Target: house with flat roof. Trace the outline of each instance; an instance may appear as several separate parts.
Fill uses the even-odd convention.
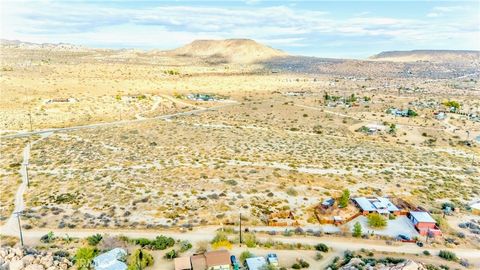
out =
[[[433,234],[435,236],[440,235],[442,234],[440,230],[437,226],[436,222],[431,216],[428,212],[420,211],[412,211],[410,212],[409,212],[408,216],[419,233],[421,235]]]
[[[364,216],[371,213],[378,213],[383,215],[387,215],[392,214],[397,215],[400,213],[400,209],[391,202],[388,198],[382,197],[369,198],[363,197],[360,197],[352,199],[361,211]]]

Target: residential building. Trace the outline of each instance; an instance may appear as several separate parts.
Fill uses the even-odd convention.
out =
[[[363,215],[366,215],[372,213],[377,213],[381,214],[386,215],[392,214],[397,215],[400,213],[400,209],[391,202],[388,198],[382,197],[369,198],[363,197],[360,197],[352,199],[360,209]]]
[[[206,270],[207,268],[206,262],[206,258],[204,254],[195,254],[190,257],[191,265],[193,270]]]
[[[477,202],[470,205],[472,212],[472,214],[476,215],[480,215],[480,201]]]
[[[420,211],[411,211],[408,216],[419,233],[421,235],[433,234],[434,236],[442,234],[440,230],[437,226],[436,222],[431,216],[428,212]]]
[[[94,270],[123,270],[127,269],[127,265],[123,262],[119,261],[127,255],[127,253],[124,249],[120,248],[115,248],[94,258],[92,262]]]

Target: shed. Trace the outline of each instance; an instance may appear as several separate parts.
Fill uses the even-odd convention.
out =
[[[229,251],[225,250],[220,250],[216,251],[213,251],[205,253],[205,256],[207,269],[224,270],[229,270],[231,262],[230,261],[230,255]]]

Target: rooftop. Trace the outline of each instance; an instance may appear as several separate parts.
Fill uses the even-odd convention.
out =
[[[250,258],[247,258],[246,261],[247,265],[249,270],[259,270],[263,268],[263,266],[267,264],[267,262],[265,258],[263,257],[254,257]]]
[[[225,250],[219,250],[217,251],[213,251],[205,253],[206,263],[207,267],[217,266],[222,265],[230,265],[230,255],[229,251]]]
[[[436,221],[432,218],[428,212],[418,211],[411,211],[410,214],[412,216],[419,222],[436,223]]]
[[[388,198],[380,197],[378,197],[371,199],[364,197],[359,197],[354,199],[354,200],[359,206],[363,211],[376,211],[382,213],[392,211],[399,211],[399,207],[398,209]]]

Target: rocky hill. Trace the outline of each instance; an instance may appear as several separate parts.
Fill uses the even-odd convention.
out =
[[[387,51],[374,55],[369,58],[370,60],[383,61],[408,62],[422,61],[437,62],[480,62],[480,51],[452,50],[414,50],[410,51]]]
[[[42,44],[36,43],[26,42],[15,40],[11,40],[1,39],[0,42],[1,48],[10,49],[17,49],[38,50],[61,51],[88,51],[88,48],[80,45],[76,45],[67,43],[40,43]]]
[[[285,52],[270,47],[256,42],[256,41],[249,39],[228,39],[224,40],[197,40],[184,46],[168,52],[173,55],[206,58],[215,58],[222,59],[227,62],[242,63],[251,63],[270,59],[279,57],[288,56]]]

